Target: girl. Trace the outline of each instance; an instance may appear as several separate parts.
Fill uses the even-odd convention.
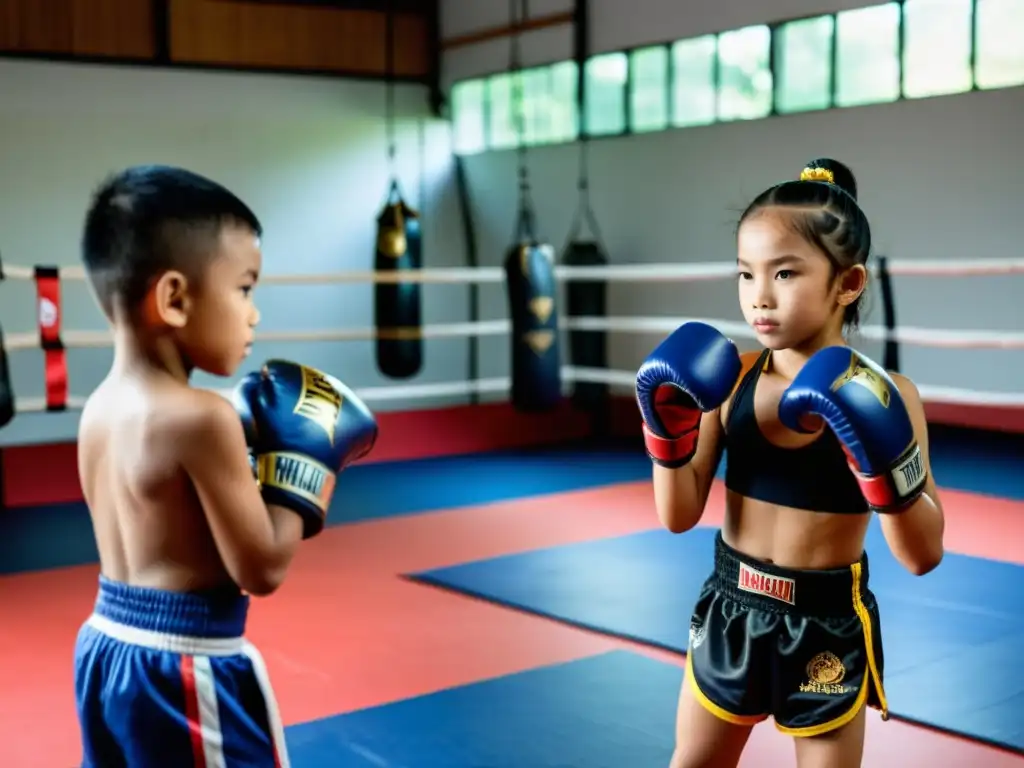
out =
[[[759,195],[741,216],[737,234],[739,303],[764,350],[740,357],[734,344],[708,325],[688,322],[667,338],[640,367],[636,384],[660,520],[671,532],[684,532],[699,523],[723,449],[727,454],[727,517],[716,541],[715,570],[705,584],[691,618],[687,673],[680,698],[673,768],[736,767],[753,725],[771,716],[780,730],[795,737],[798,768],[847,768],[861,765],[867,704],[887,714],[878,608],[868,585],[868,563],[863,547],[871,511],[878,512],[885,538],[896,559],[919,576],[937,567],[942,557],[943,513],[929,466],[926,420],[919,394],[908,378],[887,372],[847,346],[843,330],[857,325],[870,247],[870,226],[857,201],[856,181],[846,165],[827,159],[810,162],[797,181],[782,182]]]

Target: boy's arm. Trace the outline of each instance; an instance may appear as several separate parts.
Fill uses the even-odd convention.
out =
[[[231,403],[214,393],[196,389],[196,404],[183,439],[183,464],[192,481],[204,510],[215,542],[228,573],[240,588],[256,596],[270,594],[279,587],[302,539],[304,520],[289,509],[265,504],[248,460],[248,450],[240,418]]]

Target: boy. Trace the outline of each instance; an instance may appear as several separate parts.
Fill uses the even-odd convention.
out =
[[[301,540],[321,531],[337,471],[370,452],[377,434],[373,415],[339,382],[304,366],[273,360],[237,387],[234,406],[216,393],[188,386],[193,369],[230,376],[249,354],[259,315],[251,297],[261,269],[260,224],[250,209],[221,185],[184,170],[159,166],[132,167],[107,180],[96,193],[86,219],[82,247],[86,270],[99,304],[114,328],[114,360],[109,374],[90,397],[81,415],[78,466],[102,566],[95,609],[80,631],[75,650],[76,695],[86,766],[149,768],[159,766],[288,766],[282,726],[261,657],[243,638],[249,595],[269,595],[279,587]]]

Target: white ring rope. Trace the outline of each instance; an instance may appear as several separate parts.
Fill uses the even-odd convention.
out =
[[[341,342],[375,340],[379,338],[409,338],[408,334],[401,333],[392,335],[379,332],[372,328],[301,331],[267,331],[258,334],[258,342]],[[511,327],[510,320],[496,320],[473,323],[468,322],[422,326],[417,335],[423,338],[467,337],[477,335],[494,335],[507,334]],[[112,345],[113,337],[110,331],[68,331],[61,334],[61,340],[66,348],[104,348]],[[9,351],[41,348],[39,333],[26,332],[5,334],[4,346]]]
[[[891,331],[879,326],[865,326],[856,332],[861,338],[877,341],[891,340],[906,344],[940,348],[993,349],[1024,349],[1024,332],[953,330],[902,327]],[[707,318],[647,317],[608,317],[584,316],[563,319],[559,327],[564,330],[616,332],[667,335],[684,323],[697,320],[714,326],[724,334],[735,339],[756,339],[756,334],[746,323]],[[302,331],[272,331],[257,333],[257,340],[261,342],[342,342],[375,340],[379,338],[410,338],[409,332],[390,333],[372,328],[351,328],[347,329]],[[458,338],[510,334],[512,324],[507,320],[487,321],[424,325],[415,334],[421,338]],[[107,331],[68,331],[61,335],[66,348],[100,348],[112,346],[112,335]],[[4,347],[9,351],[35,349],[41,347],[39,333],[26,332],[7,334]]]
[[[420,283],[441,284],[502,283],[505,279],[504,269],[498,267],[473,268],[435,268],[401,271],[351,271],[317,274],[264,275],[260,283],[270,285],[299,285],[361,283]],[[555,266],[556,279],[564,281],[653,282],[676,281],[694,281],[733,278],[737,272],[732,262],[708,262],[704,263],[630,264],[584,267]],[[1024,274],[1024,258],[1011,259],[978,259],[962,262],[939,260],[895,260],[888,262],[888,272],[894,276],[921,276],[946,277]],[[33,280],[35,275],[33,267],[4,265],[2,274],[9,279]],[[59,276],[66,280],[84,281],[86,276],[82,266],[65,266],[58,269]]]
[[[368,403],[425,398],[465,396],[471,394],[507,394],[511,386],[510,378],[498,377],[469,381],[448,382],[356,388],[355,393]],[[980,407],[1024,407],[1024,393],[983,392],[945,387],[924,386],[918,387],[924,402]],[[622,370],[610,370],[595,368],[563,367],[561,373],[564,384],[579,382],[603,384],[622,391],[634,392],[635,372]],[[17,398],[15,410],[19,413],[46,412],[45,398]],[[68,399],[68,410],[82,409],[86,398],[75,396]],[[217,389],[218,394],[228,397],[231,389]]]
[[[503,283],[506,278],[502,267],[478,268],[438,268],[397,272],[357,271],[299,275],[266,275],[262,279],[263,284],[282,285],[404,283],[440,284]],[[654,282],[729,279],[735,276],[735,265],[727,262],[683,264],[637,264],[584,267],[555,266],[555,276],[562,281]],[[890,331],[877,325],[858,329],[859,336],[873,340],[888,340],[930,347],[1024,349],[1024,332],[946,330],[904,327]],[[716,319],[663,317],[566,317],[559,327],[567,330],[667,334],[688,320],[696,319],[713,325],[732,338],[754,339],[757,335],[744,323]],[[958,263],[941,260],[897,260],[888,262],[888,272],[894,276],[960,277],[1024,274],[1024,258],[1012,259],[979,259]],[[356,390],[368,402],[478,394],[507,393],[511,384],[508,378],[490,378],[473,381],[375,387]],[[925,401],[970,406],[1018,407],[1024,405],[1024,393],[990,393],[943,387],[918,387]],[[363,341],[381,338],[403,338],[368,328],[311,331],[272,331],[258,334],[260,342],[331,341]],[[508,334],[512,328],[509,320],[425,325],[417,333],[422,338],[451,338]],[[567,367],[562,370],[563,381],[597,383],[633,391],[635,372]],[[66,347],[101,348],[112,346],[112,337],[108,331],[67,331],[61,335]],[[9,351],[41,348],[38,332],[8,334],[5,345]],[[3,278],[34,280],[34,267],[3,265]],[[18,413],[46,411],[45,398],[19,398],[16,404]],[[81,265],[58,268],[61,279],[82,281],[87,278]],[[68,409],[82,408],[85,398],[69,397]]]

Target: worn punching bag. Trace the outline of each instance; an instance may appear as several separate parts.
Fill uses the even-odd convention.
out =
[[[585,317],[605,318],[606,314],[606,282],[602,279],[589,280],[573,279],[567,284],[567,316],[572,318]],[[605,331],[572,329],[569,334],[570,362],[573,367],[607,370],[607,340]],[[594,267],[607,265],[608,261],[603,249],[597,241],[578,239],[574,231],[562,255],[562,263],[568,267]],[[599,415],[605,414],[609,396],[608,384],[576,380],[573,387],[572,400],[575,407]]]
[[[512,91],[510,101],[515,126],[518,161],[519,193],[517,219],[513,243],[507,252],[504,264],[511,322],[512,381],[511,398],[514,407],[521,411],[545,411],[555,408],[561,401],[561,364],[559,347],[557,291],[554,269],[554,251],[550,245],[542,242],[536,235],[535,217],[530,195],[529,172],[526,157],[528,142],[524,140],[525,114],[523,101],[519,31],[527,19],[526,0],[510,0],[511,11],[509,25],[515,31],[509,36],[510,46],[509,70],[512,75]]]
[[[591,54],[590,45],[589,0],[575,0],[574,57],[577,64],[577,113],[580,117],[578,143],[579,151],[578,206],[561,259],[565,267],[605,267],[608,262],[597,221],[590,203],[589,190],[589,135],[586,118],[586,101],[587,89],[586,64]],[[604,318],[606,314],[606,282],[603,278],[584,280],[576,278],[569,281],[567,287],[567,316],[571,318]],[[590,414],[592,431],[599,435],[606,435],[610,428],[610,395],[608,384],[576,380],[571,397],[574,407]],[[570,364],[575,368],[607,371],[607,340],[605,331],[572,329],[570,333]],[[590,231],[591,237],[580,237],[584,224]]]
[[[14,418],[15,412],[13,389],[10,379],[6,351],[4,345],[2,328],[0,328],[0,428],[4,427]]]
[[[557,288],[554,272],[554,253],[550,245],[540,243],[532,238],[522,238],[510,247],[504,264],[512,328],[512,386],[511,397],[514,407],[521,411],[544,411],[556,407],[561,398],[560,358],[558,336]]]
[[[423,361],[423,352],[420,284],[413,282],[377,282],[375,288],[375,322],[377,335],[376,356],[378,368],[387,377],[399,379],[412,377],[420,371]],[[378,229],[375,262],[375,271],[399,275],[403,272],[422,269],[422,245],[420,221],[416,212],[404,202],[396,181],[392,181],[388,199],[377,219]]]

